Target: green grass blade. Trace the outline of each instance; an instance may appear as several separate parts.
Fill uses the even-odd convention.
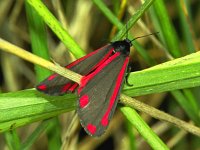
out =
[[[45,27],[45,25],[42,19],[32,7],[26,2],[25,3],[26,9],[26,13],[29,26],[29,30],[31,39],[31,44],[33,53],[39,56],[48,60],[49,60],[49,56],[47,44],[47,37]],[[35,64],[35,69],[36,73],[37,81],[41,81],[42,80],[46,77],[52,73],[48,70],[40,66],[36,65]]]
[[[160,2],[156,1],[153,6],[154,6],[151,12],[152,14],[153,21],[156,25],[156,28],[160,29],[162,39],[168,49],[169,52],[175,57],[180,57],[182,53],[182,51],[180,51],[179,44],[176,32],[175,33],[174,28],[172,24],[169,19],[167,12],[162,0]],[[199,124],[200,122],[199,115],[197,114],[200,114],[196,111],[196,107],[198,107],[197,102],[197,101],[190,96],[188,95],[192,95],[192,91],[187,91],[187,93],[191,92],[189,93],[191,94],[184,94],[186,90],[183,90],[184,93],[179,92],[181,91],[175,91],[171,93],[186,112],[189,117],[194,119],[195,123]],[[194,82],[198,82],[199,79],[198,78],[193,80],[191,79],[190,83],[193,84]],[[182,25],[186,31],[188,33],[189,31],[184,25]],[[178,8],[179,14],[180,16],[182,13],[180,9],[180,8]],[[183,22],[183,17],[182,19],[182,24]],[[192,39],[191,35],[190,38]],[[190,43],[191,45],[191,40]],[[182,81],[181,82],[184,84]]]
[[[194,93],[193,95],[190,89],[184,89],[183,91],[184,95],[188,98],[188,102],[189,100],[194,112],[197,114],[199,113],[199,104],[198,104],[194,95]]]
[[[93,0],[94,3],[102,12],[111,22],[113,24],[118,28],[122,28],[123,26],[123,25],[118,19],[115,15],[115,14],[112,13],[109,8],[108,9],[104,2],[101,1],[103,0]]]
[[[144,49],[137,41],[134,41],[132,42],[134,47],[141,56],[146,64],[149,66],[153,66],[157,64],[155,60],[146,52],[148,51]]]
[[[61,25],[58,21],[46,7],[40,0],[27,0],[27,1],[36,11],[43,19],[44,21],[52,30],[65,45],[76,58],[79,58],[85,55],[84,51],[80,48],[80,47],[73,39],[70,35]]]
[[[124,93],[130,96],[136,96],[148,94],[155,93],[180,89],[191,87],[199,86],[200,84],[200,52],[197,52],[178,59],[161,64],[151,68],[140,71],[134,72],[130,74],[128,82],[134,85],[135,86],[127,86],[125,85],[124,89]]]
[[[14,130],[9,132],[5,132],[5,139],[7,144],[9,148],[9,150],[20,150],[20,145],[21,147],[20,140],[16,131],[17,130]]]
[[[1,114],[0,123],[0,132],[6,131],[10,129],[10,127],[15,128],[37,121],[42,120],[56,116],[59,114],[73,110],[77,107],[76,106],[75,102],[77,98],[76,96],[72,94],[68,94],[64,96],[48,96],[36,91],[32,89],[29,90],[27,90],[9,93],[0,94],[0,110]]]
[[[141,7],[131,18],[127,23],[127,26],[120,22],[116,16],[112,13],[102,1],[103,0],[93,0],[93,1],[96,5],[109,20],[112,23],[120,30],[118,33],[112,40],[113,41],[121,40],[121,39],[125,34],[128,28],[129,30],[143,14],[150,6],[153,2],[155,0],[150,0],[145,2]],[[157,64],[154,62],[156,61],[152,59],[147,52],[137,41],[133,41],[133,45],[141,56],[145,59],[143,60],[148,64],[153,65]],[[133,39],[133,37],[130,37],[130,39]]]
[[[160,26],[161,31],[159,31],[163,36],[164,42],[162,43],[165,43],[168,50],[173,56],[174,57],[180,57],[181,55],[179,44],[178,40],[177,35],[174,28],[173,27],[168,16],[166,8],[165,8],[163,0],[158,0],[160,1],[155,1],[154,5],[153,6],[154,10],[158,20],[160,20],[157,22],[161,25]]]
[[[134,109],[127,107],[122,107],[121,110],[126,117],[134,126],[138,131],[144,138],[149,145],[155,150],[167,150],[169,149],[160,139],[151,129],[143,120]]]
[[[23,144],[22,143],[21,149],[25,150],[29,150],[30,148],[35,142],[40,135],[46,130],[49,125],[49,123],[52,119],[44,121],[42,123],[38,125],[38,126],[33,132],[26,140]]]
[[[51,119],[51,124],[50,124],[51,126],[49,127],[47,131],[48,139],[48,144],[49,150],[61,149],[59,148],[62,146],[61,137],[62,136],[61,133],[62,135],[61,129],[61,125],[60,125],[58,117],[53,117],[55,118]]]
[[[179,16],[181,23],[182,28],[181,29],[182,32],[181,32],[184,39],[184,41],[186,44],[185,49],[183,49],[187,51],[187,53],[191,53],[195,52],[195,47],[193,41],[192,33],[191,32],[189,23],[186,17],[190,18],[188,17],[190,16],[185,16],[185,15],[182,8],[181,9],[181,5],[184,5],[180,3],[184,3],[184,1],[178,0],[176,0],[176,5],[178,9]]]
[[[132,123],[127,119],[125,123],[126,125],[127,132],[129,140],[130,149],[133,150],[137,150],[136,141],[136,139],[135,132],[134,132]],[[129,113],[128,115],[130,115]]]
[[[127,26],[123,26],[122,30],[121,28],[120,30],[117,34],[112,40],[115,41],[121,39],[124,35],[125,37],[125,35],[127,31],[127,29],[129,30],[141,17],[148,9],[153,3],[155,0],[147,0],[149,1],[145,1],[135,13],[129,20],[127,23]]]
[[[45,27],[45,25],[42,19],[34,9],[26,1],[25,3],[27,16],[29,24],[29,30],[30,32],[32,49],[33,53],[41,57],[50,60],[47,46],[47,37]],[[60,132],[54,132],[56,131],[60,131],[60,126],[57,118],[53,118],[51,123],[54,123],[54,128],[51,128],[51,130],[48,130],[47,134],[48,140],[48,147],[55,149],[59,149],[61,146],[61,138],[60,140],[61,135],[58,135],[62,133]],[[35,66],[37,81],[42,81],[43,79],[51,74],[52,73],[48,70],[39,66]],[[39,130],[37,130],[33,133],[35,134],[39,137],[39,133],[43,133]],[[32,135],[34,140],[27,141],[30,142],[34,142],[36,136]],[[34,143],[27,143],[27,145],[31,145]],[[52,136],[52,133],[54,133],[54,136]]]
[[[171,93],[176,99],[179,104],[185,111],[192,120],[198,125],[200,124],[200,120],[198,115],[197,115],[196,111],[193,110],[193,108],[183,94],[179,91],[175,91],[177,90],[171,92]]]

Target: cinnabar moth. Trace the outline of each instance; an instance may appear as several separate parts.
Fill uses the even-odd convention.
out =
[[[105,131],[108,126],[109,122],[113,115],[117,105],[121,90],[122,90],[123,83],[129,61],[130,48],[132,45],[130,39],[126,39],[122,41],[118,41],[108,44],[100,49],[96,50],[66,66],[66,68],[83,75],[79,88],[78,84],[73,82],[68,79],[57,74],[53,74],[43,81],[36,86],[37,90],[50,95],[62,95],[68,92],[74,92],[77,88],[79,97],[77,111],[80,119],[81,124],[87,133],[92,136],[101,136]]]

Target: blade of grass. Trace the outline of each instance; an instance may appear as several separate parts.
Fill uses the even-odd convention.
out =
[[[56,65],[42,58],[32,54],[25,50],[4,40],[0,38],[0,46],[1,50],[3,50],[10,53],[22,58],[26,60],[35,64],[37,64],[41,66],[59,74],[75,82],[79,83],[82,76],[70,70],[60,66],[57,63]]]
[[[132,124],[129,120],[126,120],[125,124],[126,126],[127,133],[129,138],[129,142],[130,148],[132,150],[137,150],[136,141],[136,139]]]
[[[45,25],[42,19],[34,9],[25,1],[26,11],[27,16],[29,24],[29,28],[31,39],[32,50],[35,55],[36,53],[36,55],[49,60],[48,48],[47,47],[47,38],[46,34]],[[61,146],[61,132],[57,132],[55,131],[60,131],[60,125],[57,117],[56,116],[53,120],[52,118],[51,125],[53,122],[54,126],[54,127],[47,130],[48,145],[49,149],[59,149]],[[52,73],[48,70],[39,66],[35,65],[36,74],[37,80],[38,82],[43,80],[43,79],[51,74]],[[51,135],[55,134],[54,135],[54,136]],[[33,143],[29,144],[32,145],[32,144]]]
[[[187,101],[188,101],[183,94],[179,91],[175,91],[177,90],[171,92],[171,93],[176,99],[176,100],[181,106],[192,120],[198,125],[199,125],[199,118],[196,113],[197,112],[193,110],[193,107],[189,106]]]
[[[157,20],[156,22],[160,29],[163,36],[162,38],[167,46],[167,47],[170,52],[175,57],[179,57],[181,56],[181,52],[179,48],[179,45],[177,36],[172,24],[169,19],[166,9],[162,0],[160,1],[155,3],[152,12],[155,12],[154,21]],[[194,103],[197,107],[198,105],[196,100],[191,98],[191,96],[185,95],[180,91],[176,91],[172,92],[172,94],[175,98],[179,104],[185,111],[190,118],[197,118],[194,120],[196,124],[198,124],[200,123],[200,119],[198,114],[195,110],[194,105]],[[196,81],[191,81],[191,83],[194,82]],[[200,109],[199,107],[198,109]],[[190,109],[190,113],[189,111]],[[184,90],[183,91],[184,93]],[[180,98],[181,97],[183,98]]]
[[[109,8],[108,9],[104,2],[101,1],[103,0],[93,0],[94,4],[98,7],[107,18],[109,18],[109,19],[113,24],[117,26],[117,28],[122,28],[123,26],[124,25],[120,22],[119,21],[117,17],[111,12]]]
[[[80,48],[80,47],[73,39],[70,35],[61,25],[58,21],[46,7],[40,0],[27,0],[27,1],[36,11],[43,19],[44,21],[52,30],[65,45],[76,58],[79,58],[85,55],[84,51]]]
[[[163,0],[158,0],[160,1],[155,1],[154,5],[153,6],[155,13],[159,21],[159,26],[160,24],[161,31],[160,31],[164,38],[167,49],[169,50],[173,57],[177,57],[176,58],[181,56],[181,52],[179,51],[180,49],[178,41],[177,35],[174,28],[173,27],[170,22],[170,20],[168,16],[166,8],[165,8]]]
[[[132,42],[134,47],[143,59],[146,63],[148,66],[155,66],[157,64],[155,60],[146,52],[148,51],[144,49],[137,41],[134,41]]]
[[[181,32],[184,39],[185,44],[186,42],[185,46],[184,44],[186,53],[191,53],[195,52],[195,47],[193,39],[196,39],[192,36],[194,35],[193,30],[191,26],[191,18],[189,14],[187,1],[184,1],[176,0],[176,5],[178,9],[178,12],[181,23]],[[188,89],[184,89],[183,92],[183,93],[187,99],[186,102],[187,102],[191,105],[186,104],[187,107],[191,106],[189,109],[192,111],[190,112],[188,112],[188,114],[192,112],[192,115],[190,118],[193,117],[197,118],[196,119],[195,123],[199,125],[200,125],[200,120],[198,115],[199,113],[199,107],[197,97],[196,99],[192,91]],[[181,104],[182,101],[178,102]],[[197,87],[198,89],[200,88],[198,87]],[[198,49],[197,47],[196,49]],[[183,105],[182,107],[184,107]],[[194,115],[195,113],[195,117]],[[175,98],[175,95],[174,96]]]
[[[154,7],[150,7],[149,12],[150,17],[152,21],[153,25],[157,32],[159,32],[159,36],[160,42],[161,40],[163,44],[162,44],[165,48],[165,52],[166,50],[168,54],[169,52],[169,51],[166,47],[166,43],[163,36],[162,30],[160,25],[160,21],[159,21],[155,11],[156,10],[152,8]],[[171,59],[174,58],[170,55],[172,54],[169,54]]]
[[[0,123],[0,132],[2,132],[8,130],[12,127],[13,129],[27,124],[33,122],[46,119],[52,117],[56,116],[59,114],[73,110],[77,107],[75,102],[77,98],[76,96],[72,94],[68,94],[64,96],[48,96],[40,93],[34,90],[24,90],[26,91],[21,91],[17,92],[0,94],[0,110],[1,114]]]
[[[132,14],[132,16],[126,24],[128,25],[124,26],[122,27],[124,28],[121,28],[117,35],[112,39],[113,41],[121,39],[126,33],[127,31],[128,30],[135,24],[148,9],[153,3],[155,0],[147,0],[149,1],[145,1],[135,13],[133,16]]]
[[[128,27],[128,31],[136,22],[144,13],[150,6],[153,2],[155,0],[150,0],[145,2],[137,12],[136,10],[136,12],[126,24],[127,24],[127,26],[120,22],[117,17],[113,14],[101,0],[93,0],[93,1],[95,4],[109,20],[112,23],[120,30],[118,33],[112,40],[113,41],[121,40],[121,39],[125,34]],[[141,56],[142,56],[147,64],[156,65],[155,60],[154,60],[148,55],[146,50],[136,41],[133,41],[133,45]],[[130,39],[133,39],[133,37],[130,37]]]
[[[20,142],[20,140],[16,131],[17,130],[13,130],[13,131],[8,132],[10,131],[5,132],[5,136],[4,134],[6,142],[9,148],[9,150],[19,150],[21,145]]]
[[[38,56],[40,56],[45,59],[49,60],[49,56],[47,44],[47,37],[45,27],[45,25],[42,19],[41,18],[33,8],[25,1],[26,11],[29,28],[30,35],[31,39],[31,44],[33,53],[37,55]],[[36,73],[37,81],[41,81],[46,77],[52,73],[48,70],[40,66],[36,65],[35,64],[35,69]]]
[[[60,149],[62,145],[61,138],[61,126],[59,122],[58,117],[54,117],[52,120],[50,125],[52,126],[48,127],[47,133],[48,137],[48,144],[49,150],[51,150]]]
[[[186,49],[187,53],[191,53],[195,52],[195,48],[193,40],[192,34],[190,29],[189,16],[185,16],[188,15],[187,12],[186,6],[184,2],[185,1],[177,0],[176,1],[176,5],[178,9],[179,16],[181,23],[181,27],[182,25],[181,29],[182,33],[181,31],[183,38],[184,36],[184,41],[186,44],[185,51]],[[183,8],[185,5],[185,9]],[[186,12],[183,11],[185,10]]]
[[[30,148],[35,142],[38,138],[49,126],[49,122],[53,120],[51,119],[49,120],[43,121],[42,123],[38,125],[38,126],[33,132],[26,140],[21,146],[21,149],[25,150],[29,150]]]
[[[138,114],[137,112],[129,107],[122,107],[121,110],[128,120],[135,126],[138,131],[144,138],[149,145],[155,150],[167,150],[169,149],[160,139],[151,129],[143,120]]]
[[[123,94],[121,94],[120,98],[120,102],[126,105],[127,106],[137,109],[137,110],[145,113],[153,117],[173,124],[180,128],[181,128],[198,136],[200,136],[200,128],[191,124],[192,123],[188,123],[177,118],[168,114],[153,107],[143,103],[137,100],[127,96]],[[131,118],[131,115],[130,116]]]
[[[8,131],[12,128],[13,129],[37,121],[47,119],[65,112],[73,110],[76,108],[76,102],[77,96],[72,94],[68,94],[64,96],[48,96],[40,93],[32,89],[33,90],[28,90],[11,93],[5,93],[0,95],[0,109],[1,113],[0,124],[0,132]],[[120,98],[122,103],[126,105],[134,108],[138,110],[146,113],[158,119],[164,120],[168,122],[172,123],[196,135],[200,136],[200,129],[194,126],[169,115],[149,106],[122,94],[121,94]]]
[[[189,99],[187,100],[191,102],[190,103],[194,112],[197,114],[199,114],[199,106],[197,102],[196,103],[196,99],[194,95],[191,91],[190,89],[184,89],[183,91],[184,95]]]
[[[172,61],[167,62],[141,71],[133,72],[130,75],[128,81],[129,83],[135,85],[133,86],[124,86],[124,93],[130,96],[136,96],[148,94],[161,92],[173,90],[178,89],[186,88],[188,87],[184,85],[187,85],[191,87],[199,86],[200,80],[200,67],[199,69],[200,61],[200,52],[198,52],[186,56],[181,58],[176,59]]]

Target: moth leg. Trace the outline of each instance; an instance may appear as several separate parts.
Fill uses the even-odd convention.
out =
[[[125,78],[125,84],[129,86],[133,86],[133,84],[131,84],[128,82],[128,78],[130,74],[131,70],[131,66],[129,64]]]

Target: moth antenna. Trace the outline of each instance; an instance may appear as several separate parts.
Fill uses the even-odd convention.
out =
[[[131,40],[131,42],[137,39],[149,36],[154,35],[160,33],[158,32],[153,32],[155,33],[151,33],[143,36],[139,36]]]

